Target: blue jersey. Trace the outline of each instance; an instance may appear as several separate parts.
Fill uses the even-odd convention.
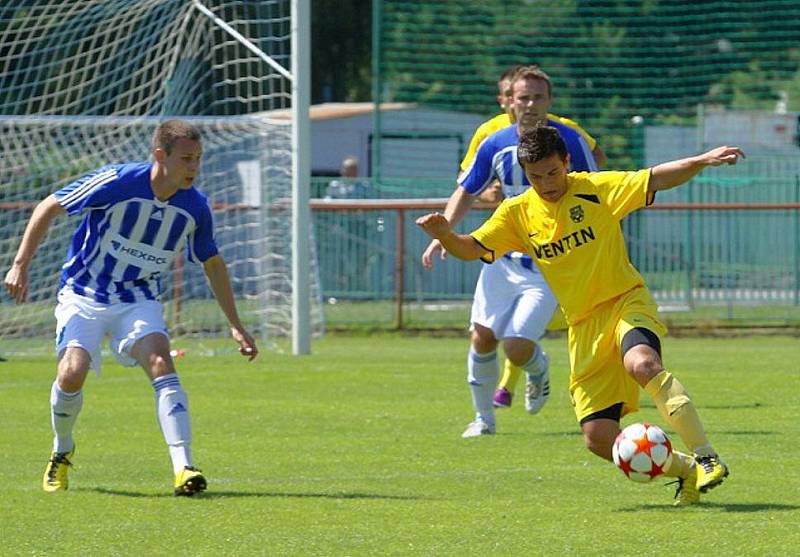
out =
[[[496,179],[500,181],[505,197],[512,197],[524,192],[530,185],[517,159],[518,133],[518,125],[514,124],[489,136],[481,145],[471,165],[466,168],[460,176],[458,182],[469,194],[478,195]],[[557,129],[564,140],[570,156],[569,171],[595,171],[599,170],[591,148],[583,135],[571,127],[556,121],[548,120],[546,124]]]
[[[522,193],[531,186],[517,158],[518,136],[518,124],[514,124],[491,135],[481,144],[473,161],[459,176],[458,182],[469,194],[478,195],[496,179],[500,182],[505,197],[513,197]],[[591,149],[585,137],[574,128],[558,121],[547,119],[547,125],[556,128],[565,142],[570,156],[569,171],[595,171],[599,169]],[[505,256],[519,261],[524,268],[533,269],[533,263],[529,255],[514,252]]]
[[[60,286],[102,303],[131,302],[156,299],[161,293],[161,275],[169,269],[178,252],[185,244],[188,258],[196,262],[203,262],[218,253],[213,233],[213,221],[207,198],[193,187],[186,190],[179,190],[165,202],[155,198],[150,179],[152,163],[131,163],[106,166],[85,176],[54,193],[58,203],[71,215],[86,214],[73,236],[68,256],[62,268]]]

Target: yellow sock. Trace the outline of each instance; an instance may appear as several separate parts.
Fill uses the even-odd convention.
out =
[[[697,411],[683,385],[668,371],[664,370],[658,374],[644,387],[653,399],[661,415],[692,452],[698,454],[713,454],[713,450],[705,433]]]
[[[506,358],[505,360],[504,371],[501,381],[498,385],[498,389],[503,388],[513,393],[517,383],[522,373],[522,369],[512,364],[510,360]]]
[[[673,450],[670,467],[664,470],[664,475],[669,477],[684,478],[688,477],[693,461],[692,457],[681,452]]]

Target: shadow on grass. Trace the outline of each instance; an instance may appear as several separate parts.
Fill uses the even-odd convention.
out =
[[[698,409],[719,410],[737,410],[762,408],[766,409],[769,405],[759,402],[735,404],[704,404],[700,402],[695,404]],[[640,402],[640,408],[656,409],[655,404],[648,400]]]
[[[760,512],[795,511],[800,509],[800,505],[773,503],[727,503],[702,502],[691,507],[678,507],[652,504],[624,507],[616,510],[623,512],[630,512],[653,511],[663,512],[666,510],[673,510],[676,512],[683,512],[695,510],[716,510],[735,513],[755,513]]]
[[[565,431],[541,432],[536,432],[536,435],[556,437],[582,437],[582,433],[576,425],[576,429],[569,430]]]
[[[224,491],[211,490],[186,498],[203,499],[261,497],[270,498],[312,498],[335,499],[339,500],[358,499],[403,500],[417,500],[421,497],[383,494],[348,492],[335,493],[315,492],[310,493],[239,491],[228,490]],[[136,498],[174,498],[174,495],[167,493],[150,493],[94,487],[87,490],[106,495]]]
[[[786,432],[777,431],[759,430],[730,430],[720,429],[716,431],[712,431],[714,434],[739,436],[743,435],[746,436],[757,436],[776,435],[786,433]]]

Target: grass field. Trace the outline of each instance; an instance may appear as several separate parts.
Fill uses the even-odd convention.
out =
[[[120,368],[106,358],[102,378],[90,377],[77,430],[78,449],[69,492],[45,495],[39,486],[50,443],[48,396],[53,373],[50,359],[29,358],[0,363],[0,394],[4,431],[0,439],[0,555],[577,555],[797,555],[800,539],[800,463],[798,394],[800,385],[800,344],[796,338],[666,339],[666,362],[693,394],[712,440],[731,466],[731,477],[694,508],[672,508],[673,489],[659,481],[643,486],[625,479],[615,468],[584,450],[567,395],[567,357],[563,337],[544,340],[551,357],[553,395],[540,415],[530,418],[519,405],[499,413],[497,436],[468,440],[459,437],[472,414],[464,381],[465,339],[385,336],[330,336],[313,344],[314,355],[302,357],[264,353],[250,365],[224,349],[212,358],[197,346],[182,343],[188,354],[178,362],[193,414],[195,461],[209,477],[209,492],[192,499],[171,497],[171,466],[154,415],[152,390],[140,371]],[[624,421],[662,421],[645,394],[642,411]]]

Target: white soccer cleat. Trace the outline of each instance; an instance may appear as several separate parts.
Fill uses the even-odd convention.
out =
[[[549,397],[550,392],[549,375],[549,357],[545,354],[541,354],[545,360],[544,370],[537,375],[526,373],[525,407],[527,412],[533,415],[538,413],[545,404]]]
[[[477,419],[469,424],[467,428],[462,435],[462,438],[472,438],[487,435],[495,434],[495,426],[487,423],[479,419]]]

